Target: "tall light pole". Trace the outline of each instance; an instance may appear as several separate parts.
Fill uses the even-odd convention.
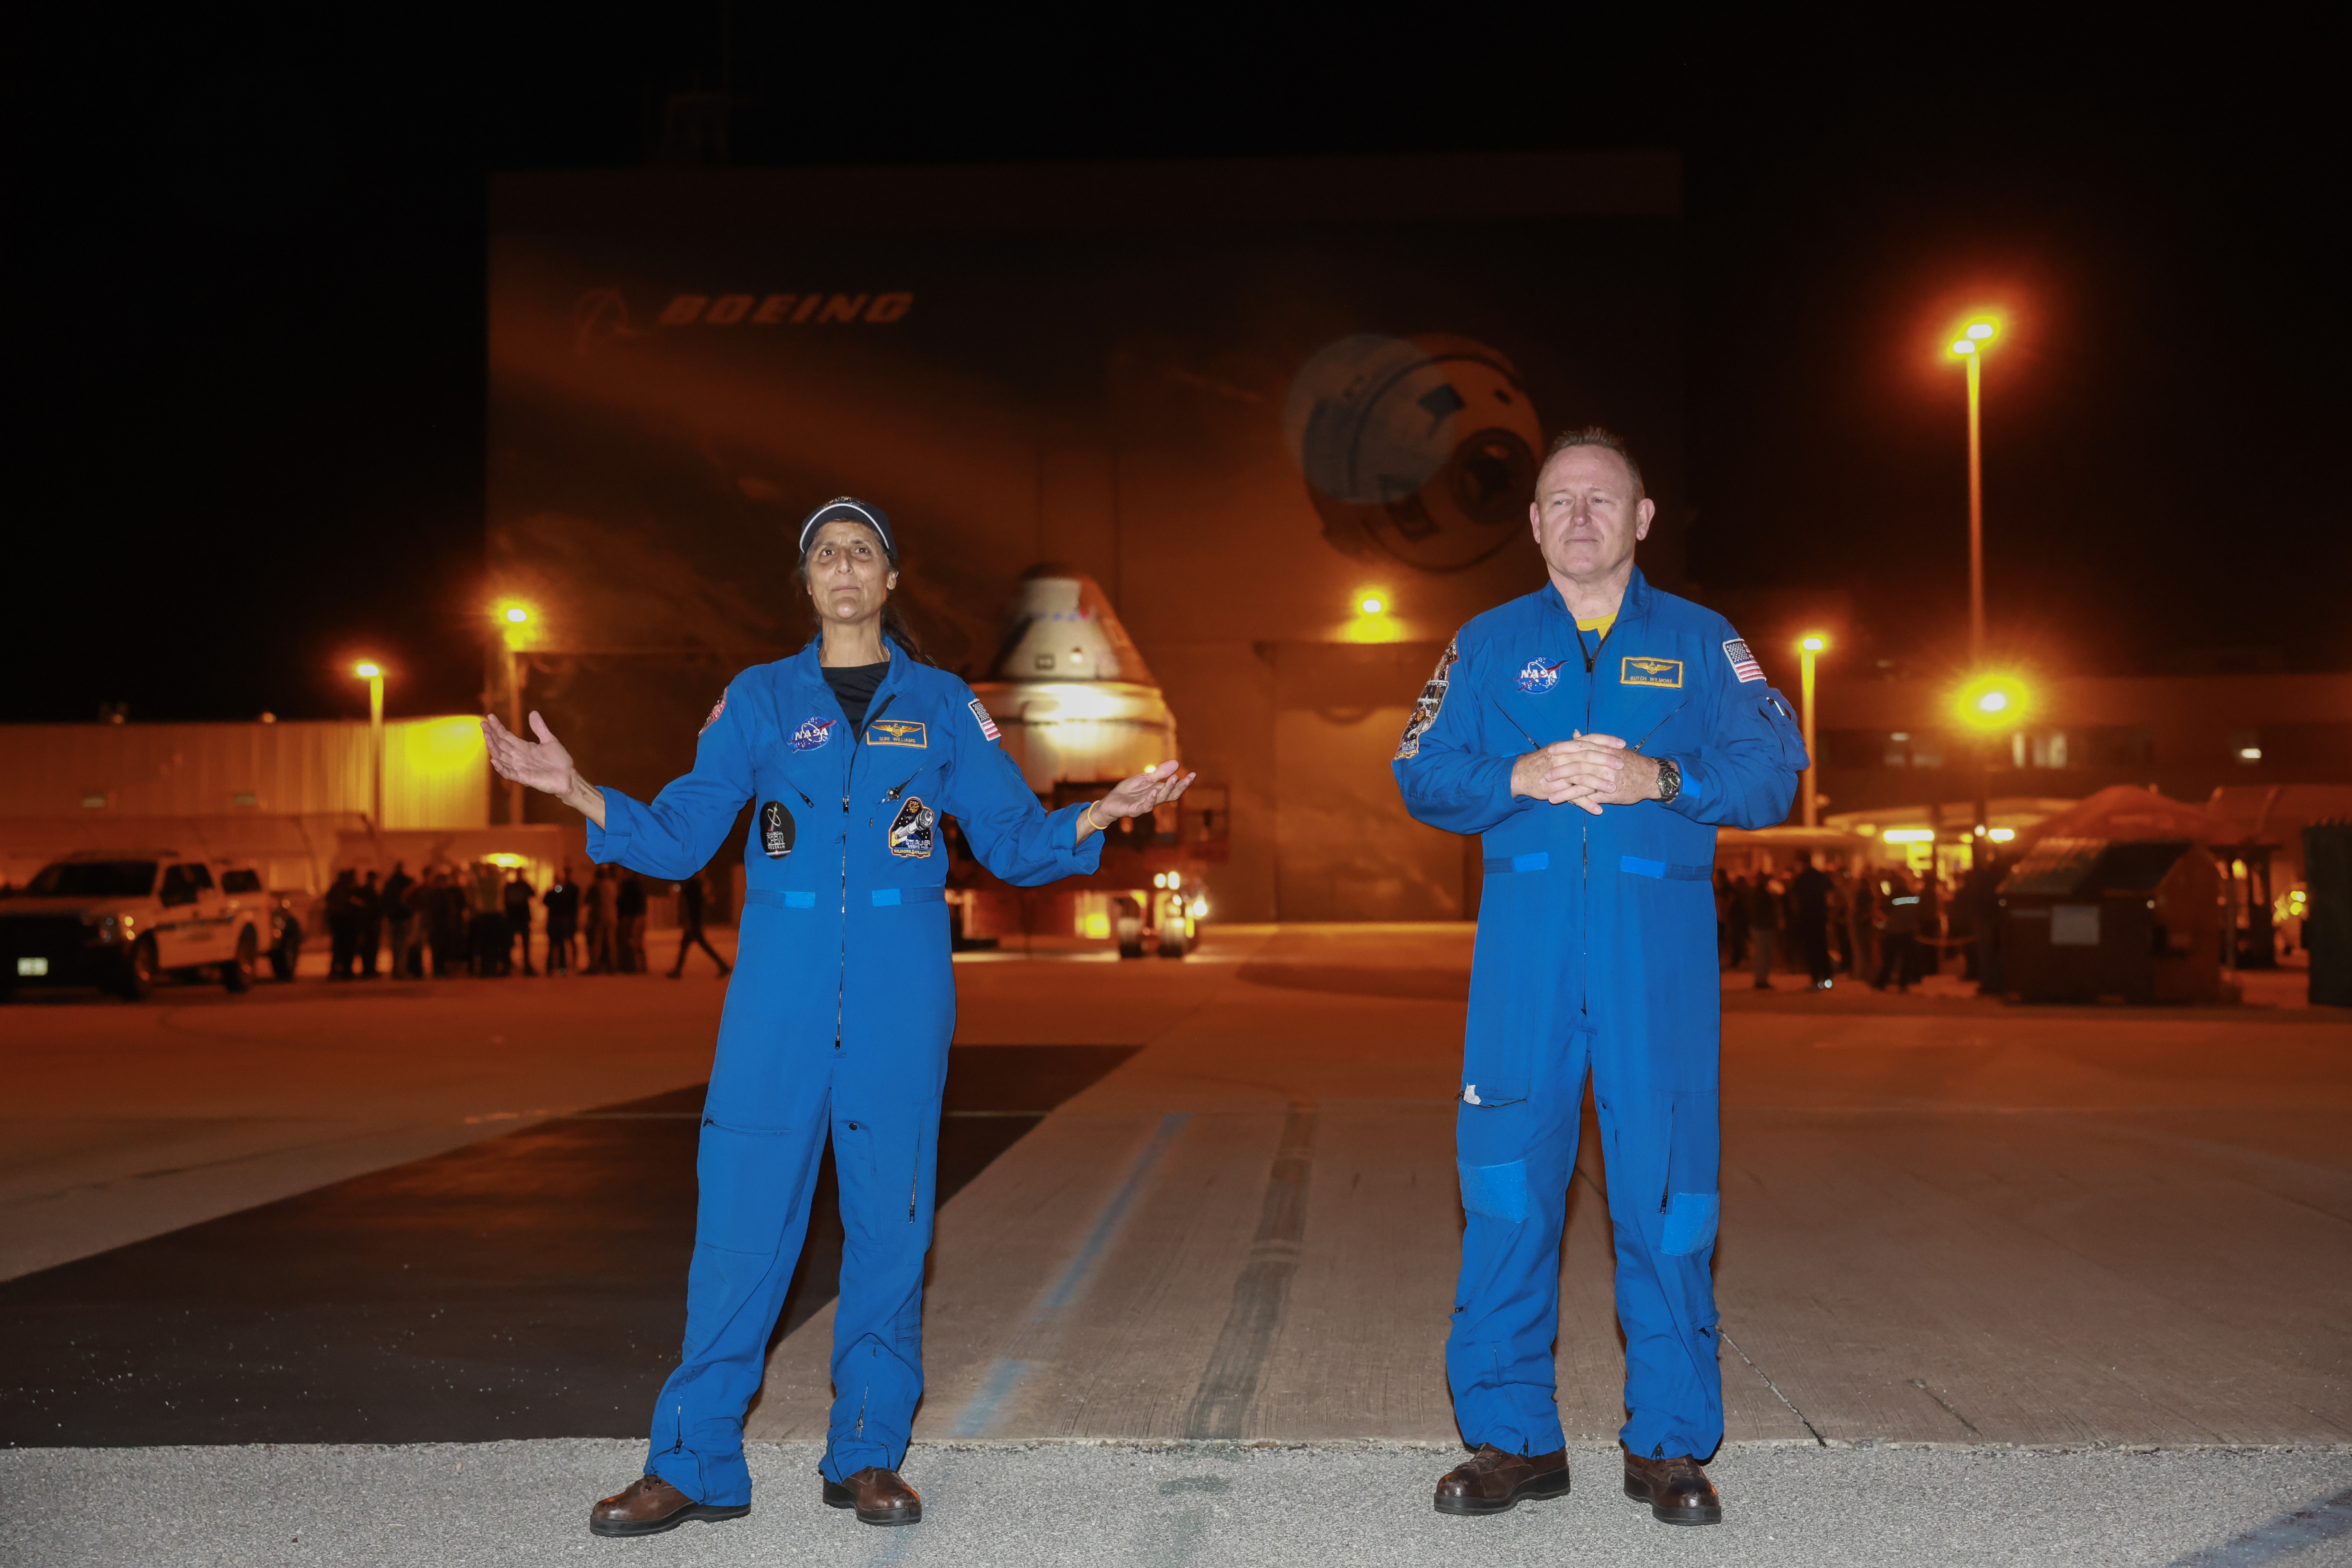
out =
[[[530,610],[522,605],[510,603],[500,606],[499,618],[504,654],[506,684],[509,699],[509,728],[519,736],[526,732],[523,713],[522,667],[518,657],[529,635],[526,629],[532,619]],[[509,781],[509,824],[520,826],[524,819],[524,787],[519,781]]]
[[[1972,677],[1983,674],[1985,630],[1983,563],[1981,455],[1981,366],[1984,350],[1998,334],[1999,321],[1987,316],[1968,322],[1951,344],[1951,353],[1965,362],[1967,384],[1968,455],[1969,512],[1969,667]],[[1989,783],[1984,737],[1980,732],[1973,741],[1973,805],[1972,858],[1982,851],[1988,832]]]
[[[369,682],[372,792],[371,835],[383,832],[384,753],[383,705],[384,676],[382,667],[372,661],[363,661],[354,666],[354,674]]]
[[[1817,826],[1818,800],[1816,788],[1815,658],[1826,649],[1830,641],[1824,634],[1805,635],[1800,641],[1801,714],[1803,742],[1808,760],[1801,783],[1802,796],[1802,825],[1808,828]]]

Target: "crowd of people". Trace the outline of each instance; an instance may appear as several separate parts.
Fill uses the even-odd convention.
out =
[[[396,861],[389,876],[346,868],[336,876],[321,901],[331,946],[330,980],[477,976],[639,973],[650,971],[645,937],[654,886],[633,871],[611,865],[596,867],[583,885],[566,864],[543,890],[535,889],[522,867],[437,864],[413,877]],[[697,945],[711,957],[723,979],[731,967],[709,944],[703,929],[708,897],[700,877],[659,888],[677,894],[681,941],[670,978],[681,978],[688,951]],[[545,911],[537,964],[533,955],[534,903]]]
[[[1811,989],[1830,990],[1840,973],[1883,990],[1906,992],[1954,953],[1962,960],[1962,979],[1992,994],[2000,993],[1997,889],[2004,868],[1990,859],[1951,883],[1933,870],[1916,872],[1900,866],[1869,866],[1858,873],[1843,865],[1822,866],[1802,852],[1782,866],[1765,857],[1742,875],[1719,867],[1714,872],[1718,960],[1725,971],[1749,970],[1757,989],[1769,989],[1774,971],[1805,973]]]

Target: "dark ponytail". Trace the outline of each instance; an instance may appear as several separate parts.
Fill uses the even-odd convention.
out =
[[[916,661],[936,667],[936,663],[924,649],[912,629],[895,604],[887,600],[880,613],[880,628]]]

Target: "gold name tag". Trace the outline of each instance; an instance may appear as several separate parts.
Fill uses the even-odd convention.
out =
[[[1673,689],[1680,689],[1684,684],[1684,661],[1644,656],[1625,656],[1621,663],[1621,684]]]

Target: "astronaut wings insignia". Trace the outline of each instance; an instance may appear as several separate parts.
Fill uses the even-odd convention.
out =
[[[1408,760],[1417,757],[1420,740],[1436,721],[1446,696],[1450,682],[1450,673],[1458,658],[1458,638],[1449,640],[1433,673],[1414,704],[1393,760]]]
[[[1682,660],[1651,656],[1624,656],[1621,664],[1621,684],[1678,689],[1684,685],[1684,665]]]

